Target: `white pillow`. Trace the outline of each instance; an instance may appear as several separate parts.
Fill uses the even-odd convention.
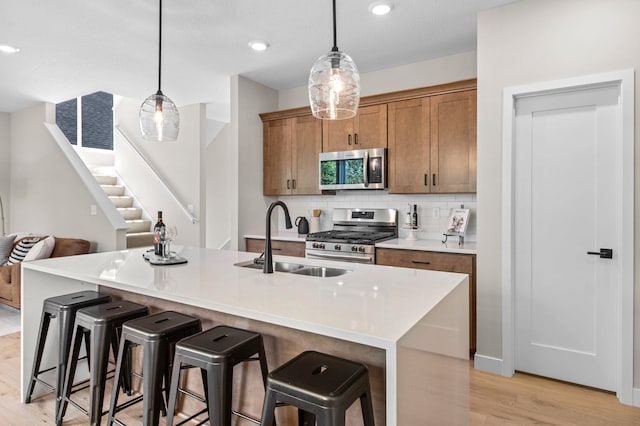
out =
[[[54,248],[55,244],[55,239],[52,235],[36,243],[28,252],[24,258],[23,262],[29,261],[49,258]]]

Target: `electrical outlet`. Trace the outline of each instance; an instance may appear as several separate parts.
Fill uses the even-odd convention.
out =
[[[433,220],[434,219],[439,219],[440,217],[440,209],[438,208],[433,208],[432,213]]]
[[[97,206],[95,205],[90,205],[90,215],[94,216],[97,215]]]
[[[193,204],[188,204],[187,207],[187,211],[188,209],[189,213],[193,214],[194,210],[194,208]]]

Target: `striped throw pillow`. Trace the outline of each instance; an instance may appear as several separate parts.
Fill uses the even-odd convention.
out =
[[[20,263],[25,257],[29,251],[40,239],[40,237],[34,237],[30,238],[25,238],[19,241],[14,248],[11,254],[7,263],[9,265]]]

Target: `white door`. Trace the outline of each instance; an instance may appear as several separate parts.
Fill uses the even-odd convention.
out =
[[[619,85],[561,92],[521,98],[516,101],[514,160],[515,170],[514,190],[515,202],[514,234],[515,246],[515,366],[517,370],[599,388],[615,391],[618,354],[618,329],[616,308],[619,243],[617,239],[620,213],[617,201],[619,147],[618,120]],[[612,259],[589,253],[612,248]]]

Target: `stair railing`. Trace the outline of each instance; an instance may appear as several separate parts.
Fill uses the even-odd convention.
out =
[[[135,145],[131,141],[120,127],[116,125],[114,127],[118,133],[122,136],[123,139],[143,163],[155,176],[167,192],[184,213],[191,221],[194,224],[198,223],[199,219],[189,211],[189,210],[181,200],[177,197],[175,192],[168,183],[164,180],[162,176],[151,164]]]

